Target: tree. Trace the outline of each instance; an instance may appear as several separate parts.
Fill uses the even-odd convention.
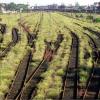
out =
[[[22,4],[17,4],[16,9],[17,10],[19,11],[22,7],[23,9],[23,11],[27,11],[28,7],[28,5]]]
[[[16,8],[16,4],[14,4],[13,2],[7,5],[6,6],[6,10],[9,10],[14,11]]]
[[[16,4],[12,2],[13,3],[7,4],[5,8],[7,9],[5,10],[15,11],[19,11],[22,7],[23,11],[27,11],[28,7],[28,5],[22,4]]]

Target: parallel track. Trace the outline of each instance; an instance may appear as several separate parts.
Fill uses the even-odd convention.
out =
[[[31,51],[28,51],[28,52],[25,56],[23,60],[21,62],[18,68],[18,70],[15,76],[15,78],[10,88],[9,92],[6,97],[6,100],[11,100],[9,99],[14,100],[15,99],[19,92],[21,88],[24,84],[24,81],[22,80],[25,80],[26,75],[29,63],[31,59]]]
[[[55,45],[55,49],[51,50],[53,49],[48,49],[47,47],[47,54],[45,51],[44,56],[44,57],[42,61],[40,63],[36,69],[36,70],[33,71],[33,72],[27,80],[24,87],[23,87],[22,91],[21,91],[16,99],[17,100],[21,99],[19,100],[26,100],[24,99],[30,100],[32,96],[33,97],[34,97],[36,93],[36,86],[39,82],[41,79],[40,75],[47,70],[48,66],[48,64],[51,60],[53,57],[55,53],[56,51],[57,53],[57,49],[58,50],[60,45],[59,44],[63,41],[58,39],[61,39],[59,38],[60,36],[59,34],[56,42],[58,44]]]
[[[18,29],[14,28],[12,30],[12,41],[8,44],[6,48],[2,50],[1,54],[0,52],[0,57],[2,60],[2,57],[5,57],[7,53],[11,50],[11,47],[15,46],[18,41],[19,41],[19,38]]]
[[[96,58],[94,59],[93,63],[93,67],[91,71],[89,79],[88,79],[86,87],[82,96],[81,95],[81,99],[85,100],[86,99],[90,99],[95,100],[93,99],[98,99],[100,88],[100,80],[99,82],[100,78],[100,69],[99,69],[97,61],[98,61],[98,55],[99,57],[98,53],[98,49],[97,46],[95,42],[90,35],[86,34],[90,39],[90,40],[93,50],[94,54],[93,52],[94,55],[92,56]]]
[[[69,61],[69,64],[68,64],[66,73],[63,86],[63,90],[60,97],[60,100],[62,99],[63,100],[70,100],[78,98],[77,97],[77,88],[78,82],[77,84],[78,77],[77,73],[78,63],[78,54],[79,42],[78,37],[74,34],[76,33],[71,32],[72,39],[71,54]]]
[[[98,32],[89,28],[85,27],[83,27],[84,29],[89,31],[94,34],[98,36],[99,40],[100,38],[100,32]]]
[[[77,36],[74,32],[71,31],[72,41],[71,51],[71,55],[69,61],[69,63],[67,67],[67,71],[65,76],[63,80],[64,81],[63,84],[62,91],[59,97],[60,100],[63,99],[61,100],[65,100],[76,99],[77,98],[77,94],[78,90],[77,92],[78,88],[78,74],[77,73],[78,69],[77,71],[78,67],[78,54],[79,44],[79,40]],[[52,18],[55,23],[57,24],[59,30],[59,27],[61,27],[59,23],[53,18]],[[65,25],[64,28],[68,29],[70,32],[70,28],[69,30]],[[60,30],[59,31],[60,33]]]
[[[15,100],[19,94],[19,93],[23,87],[25,83],[26,78],[28,73],[29,68],[29,64],[30,64],[32,59],[33,53],[31,50],[29,50],[26,55],[25,55],[23,59],[19,65],[18,69],[16,73],[14,81],[13,81],[11,86],[10,89],[5,97],[6,100],[12,99],[10,100]],[[35,36],[33,39],[32,34],[31,36],[28,29],[22,24],[20,24],[23,28],[28,34],[29,35],[30,35],[30,37],[28,39],[28,41],[31,41],[29,42],[34,44],[32,41],[37,38]],[[32,45],[31,47],[33,50],[33,52],[35,48],[34,47],[36,46]],[[37,28],[37,31],[40,26],[40,23]],[[39,31],[38,32],[36,31],[35,31],[37,35]]]

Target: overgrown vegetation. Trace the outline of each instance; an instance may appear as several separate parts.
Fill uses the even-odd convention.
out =
[[[100,41],[97,35],[92,33],[91,32],[84,29],[83,27],[85,27],[89,28],[98,32],[100,32],[100,25],[98,16],[97,14],[97,19],[96,19],[98,23],[94,23],[90,22],[90,15],[84,14],[80,14],[60,13],[52,12],[54,13],[48,12],[35,12],[33,13],[27,13],[29,14],[23,13],[21,15],[21,20],[19,14],[6,14],[0,15],[0,19],[1,17],[2,19],[1,23],[6,23],[7,25],[7,32],[3,37],[3,41],[0,45],[0,52],[2,52],[3,48],[7,48],[6,47],[11,40],[12,38],[11,31],[13,27],[17,27],[20,31],[21,35],[21,39],[9,52],[3,59],[0,59],[0,97],[4,97],[4,95],[8,90],[10,84],[14,77],[16,71],[20,62],[23,58],[24,56],[30,48],[28,43],[27,40],[27,32],[23,31],[23,29],[17,24],[20,22],[26,26],[30,33],[31,34],[36,34],[36,30],[37,30],[39,31],[37,35],[37,39],[34,41],[35,45],[35,49],[33,50],[33,54],[32,61],[30,65],[33,70],[36,68],[43,58],[46,46],[44,40],[50,41],[54,42],[56,39],[58,34],[64,34],[64,39],[60,46],[60,47],[57,52],[53,57],[53,61],[49,62],[47,71],[45,72],[41,75],[42,79],[38,85],[37,83],[37,92],[35,98],[36,99],[49,99],[51,100],[58,97],[62,90],[63,81],[62,83],[62,81],[65,74],[67,70],[68,63],[70,55],[71,49],[72,38],[70,33],[71,31],[75,33],[78,36],[79,40],[79,58],[78,65],[79,85],[82,86],[86,86],[86,83],[89,77],[89,74],[93,66],[93,59],[92,55],[93,49],[91,45],[90,44],[90,40],[88,36],[83,33],[85,33],[89,34],[95,41],[98,46],[98,49],[100,49]],[[41,16],[43,17],[43,18],[40,25],[39,30],[38,30],[38,26],[35,25],[40,22]],[[0,33],[0,39],[2,39],[2,35]],[[36,29],[34,32],[34,28]]]

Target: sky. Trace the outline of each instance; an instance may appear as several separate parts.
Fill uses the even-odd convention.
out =
[[[0,0],[0,3],[7,3],[14,2],[18,4],[18,3],[22,3],[27,4],[28,1],[29,5],[33,6],[37,4],[38,5],[46,5],[56,3],[54,4],[59,4],[59,5],[63,3],[64,4],[66,5],[73,4],[73,5],[77,2],[79,2],[80,5],[89,5],[94,3],[95,2],[100,2],[100,0]]]

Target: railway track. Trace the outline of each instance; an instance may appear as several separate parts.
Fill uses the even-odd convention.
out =
[[[39,23],[38,20],[33,31],[33,34],[31,34],[30,29],[29,30],[30,26],[25,26],[25,23],[27,22],[23,22],[23,23],[19,21],[19,23],[18,23],[24,30],[27,34],[28,44],[32,44],[33,40],[37,38],[38,33],[42,23],[43,17],[43,12],[40,18],[40,19]]]
[[[30,92],[32,92],[32,94],[34,93],[30,90],[33,90],[36,85],[39,81],[39,77],[41,74],[42,73],[45,71],[46,71],[47,67],[46,66],[48,63],[49,60],[50,62],[51,56],[53,53],[53,51],[49,49],[48,48],[47,52],[45,52],[43,60],[42,60],[38,66],[32,73],[29,78],[25,79],[25,78],[27,74],[27,72],[26,72],[28,68],[29,61],[27,61],[29,58],[30,53],[28,51],[28,56],[26,55],[24,59],[20,65],[19,69],[16,75],[15,80],[12,85],[10,90],[7,96],[6,95],[6,100],[12,99],[15,100],[15,99],[18,100],[20,99],[25,100],[25,99],[30,100],[28,99],[32,96],[30,96]],[[60,34],[57,39],[58,43],[62,42],[62,40],[58,40],[61,38],[59,38]],[[55,48],[54,52],[56,50]],[[24,75],[21,75],[22,74]]]
[[[28,44],[33,44],[29,46],[33,49],[32,51],[30,50],[28,51],[26,55],[25,55],[23,59],[19,65],[17,71],[15,75],[15,77],[12,83],[8,92],[5,97],[5,100],[10,100],[8,99],[15,100],[19,94],[19,93],[23,87],[27,78],[28,76],[29,78],[29,68],[30,70],[29,65],[31,62],[33,54],[33,52],[35,49],[35,43],[32,41],[37,38],[36,35],[37,33],[38,35],[39,29],[37,28],[39,28],[41,24],[37,24],[39,23],[37,21],[36,27],[34,28],[36,28],[34,32],[35,32],[35,34],[30,34],[29,29],[23,25],[24,24],[19,23],[23,28],[26,33],[27,31]]]
[[[15,46],[17,42],[18,42],[20,38],[19,37],[18,29],[14,28],[12,30],[12,41],[8,44],[6,48],[2,50],[2,52],[0,54],[0,58],[5,57],[7,54],[11,49],[11,47]]]
[[[41,27],[42,22],[43,18],[43,13],[40,18],[40,21],[37,21],[37,22],[33,31],[33,34],[31,34],[29,29],[23,25],[22,28],[23,26],[23,28],[27,33],[28,45],[29,43],[30,47],[35,49],[35,42],[32,40],[37,40],[38,33]],[[35,70],[29,67],[28,68],[28,72],[26,78],[27,81],[27,78],[31,75],[32,71],[33,70]],[[32,56],[33,56],[33,55],[32,54]]]
[[[78,90],[77,92],[78,88],[78,77],[77,70],[78,72],[77,68],[78,70],[78,52],[79,44],[79,40],[77,36],[74,32],[71,31],[72,41],[71,51],[71,55],[69,61],[69,65],[68,63],[66,74],[63,80],[63,84],[62,91],[59,97],[60,100],[63,99],[61,100],[65,100],[76,99],[77,98],[77,94]],[[61,27],[57,21],[52,18],[54,21],[58,26],[58,28]],[[70,32],[70,28],[69,30],[65,25],[64,28],[68,29]]]
[[[59,14],[66,17],[74,19],[82,22],[87,22],[83,20],[76,17],[74,17],[71,15],[66,15],[62,13],[63,14],[59,13],[57,14]]]
[[[6,28],[7,28],[6,24],[0,24],[0,32],[3,34],[7,33],[6,32]]]
[[[78,92],[78,95],[82,94],[81,95],[80,97],[79,95],[80,99],[86,100],[84,99],[90,99],[95,100],[93,99],[98,99],[98,98],[100,94],[99,92],[100,88],[100,82],[97,80],[100,80],[100,75],[98,65],[98,60],[100,57],[97,44],[95,40],[94,42],[94,40],[91,36],[86,33],[84,33],[90,40],[90,42],[89,43],[92,48],[93,52],[92,50],[93,65],[92,68],[90,72],[90,75],[87,81],[86,86],[87,87],[80,87],[81,89],[79,91],[81,90],[81,92]],[[86,27],[84,27],[84,29],[89,31],[94,34],[98,36],[99,39],[100,37],[100,33]]]
[[[89,78],[86,85],[85,89],[82,89],[83,93],[80,97],[81,99],[86,100],[84,99],[89,99],[93,100],[100,99],[100,98],[98,98],[100,94],[99,95],[100,87],[100,80],[99,82],[100,78],[100,68],[98,67],[98,63],[97,63],[99,55],[98,54],[98,49],[96,44],[94,40],[93,40],[91,36],[85,33],[90,39],[91,45],[93,49],[93,54],[92,54],[94,62],[93,60],[93,66],[91,71],[90,74]]]
[[[6,28],[7,28],[6,24],[0,24],[0,34],[2,34],[2,37],[0,39],[0,43],[4,42],[3,41],[4,34],[6,33]]]
[[[91,75],[87,84],[87,86],[82,96],[81,97],[83,100],[88,99],[97,100],[95,99],[100,99],[100,98],[98,98],[100,94],[99,95],[100,87],[100,80],[99,82],[100,78],[100,69],[98,68],[93,68]],[[94,65],[95,67],[95,64]]]
[[[98,32],[89,28],[85,27],[83,27],[84,29],[89,31],[94,34],[98,36],[99,40],[100,38],[100,32]]]
[[[40,75],[47,70],[48,66],[48,64],[52,59],[56,51],[59,47],[57,45],[61,46],[59,44],[63,41],[58,39],[61,39],[58,37],[63,37],[59,34],[56,42],[54,43],[55,47],[55,49],[51,50],[53,49],[48,48],[48,45],[47,48],[45,51],[43,59],[38,66],[32,73],[28,79],[27,80],[25,84],[25,85],[22,90],[19,94],[16,100],[26,100],[24,99],[28,100],[32,99],[31,98],[35,96],[36,92],[36,86],[39,82],[41,79]],[[57,44],[55,45],[55,43],[59,43]]]
[[[30,100],[31,99],[31,95],[35,95],[36,90],[35,92],[36,86],[40,80],[41,79],[40,76],[42,72],[43,74],[44,70],[45,72],[48,67],[48,64],[47,59],[51,59],[48,57],[51,57],[51,53],[50,55],[51,52],[50,52],[47,57],[48,58],[46,58],[43,60],[41,62],[34,72],[33,72],[27,81],[26,80],[25,86],[22,90],[20,94],[18,95],[17,100],[21,99],[19,100],[26,100],[24,99]],[[34,92],[34,93],[33,94],[33,92]]]
[[[77,84],[78,86],[77,82],[78,78],[77,72],[78,64],[78,52],[79,42],[78,37],[74,34],[76,33],[71,32],[72,40],[71,53],[69,61],[67,68],[66,74],[64,80],[63,86],[62,89],[63,90],[61,94],[60,95],[60,100],[70,100],[78,98],[77,97]]]
[[[61,43],[63,39],[63,35],[62,34],[58,34],[57,41],[54,42],[54,45],[55,49],[53,50],[49,48],[48,50],[48,47],[45,51],[44,56],[42,60],[38,66],[36,68],[31,74],[27,73],[29,72],[29,68],[28,66],[24,67],[26,66],[23,67],[24,69],[23,75],[21,77],[19,73],[21,73],[21,70],[22,70],[19,66],[20,70],[19,72],[17,72],[16,76],[17,75],[15,78],[16,81],[13,82],[12,87],[6,97],[6,100],[12,99],[21,100],[19,99],[23,100],[27,99],[27,100],[31,99],[31,95],[33,97],[35,95],[36,91],[36,86],[41,79],[40,75],[45,71],[47,70],[48,66],[48,62],[49,62],[51,61],[53,56],[56,51],[57,53],[58,47],[59,49],[60,43]],[[40,26],[40,24],[35,25],[39,28]],[[35,32],[39,32],[40,31],[35,29]],[[21,79],[22,79],[20,83],[19,80]],[[23,61],[26,62],[28,61]],[[30,62],[29,60],[28,63]],[[24,70],[27,69],[26,71]],[[14,84],[16,85],[13,85]]]
[[[50,62],[54,55],[57,51],[59,47],[61,42],[62,42],[62,36],[58,36],[57,41],[55,41],[54,46],[55,44],[55,49],[53,50],[46,48],[43,59],[42,60],[35,70],[30,74],[29,73],[29,63],[31,63],[32,53],[33,52],[29,50],[21,62],[15,75],[15,78],[13,82],[7,95],[6,96],[6,100],[29,100],[33,98],[31,97],[34,97],[36,93],[36,86],[39,82],[41,79],[40,75],[47,70],[48,66],[49,61]],[[78,54],[79,42],[78,37],[74,34],[76,33],[71,32],[72,39],[71,54],[69,61],[69,63],[67,67],[66,75],[64,81],[63,91],[62,91],[60,99],[64,100],[77,99],[78,89],[78,82],[77,84],[78,78],[77,72],[78,64]],[[99,94],[100,84],[100,82],[98,81],[100,78],[99,76],[100,74],[98,71],[100,69],[96,69],[94,68],[97,64],[97,62],[96,62],[95,62],[93,67],[93,69],[89,78],[89,82],[88,80],[87,85],[83,94],[80,98],[83,99],[93,99],[94,97],[96,100]],[[33,45],[31,45],[31,48],[33,48],[33,51],[35,47],[34,42],[31,42],[37,37],[39,30],[39,29],[41,25],[41,19],[40,22],[36,24],[35,28],[32,32],[36,34],[31,35],[27,27],[26,28],[23,24],[21,25],[28,34],[27,36],[28,38],[28,44],[29,44],[33,43]],[[96,50],[97,52],[97,47],[93,39],[87,34],[88,37],[90,38],[92,47],[93,49],[93,58],[97,60],[97,57],[95,57]],[[96,89],[95,93],[93,92],[89,92],[91,88],[92,90],[94,85],[94,87],[96,87]],[[18,41],[18,37],[17,39],[12,39],[13,43],[15,43]],[[13,34],[12,36],[15,38],[16,38],[16,35]],[[94,82],[95,80],[95,83],[92,84],[92,80]],[[59,25],[56,21],[55,23]],[[99,34],[98,37],[100,36]],[[95,86],[96,84],[97,86]],[[97,89],[98,86],[98,90]]]
[[[17,72],[15,76],[15,80],[14,78],[12,85],[10,86],[10,90],[9,90],[7,95],[6,93],[6,100],[15,100],[15,98],[19,92],[24,83],[23,79],[24,80],[25,79],[27,70],[28,68],[29,63],[31,59],[31,51],[28,51],[28,52],[25,56],[24,58],[19,65]]]

